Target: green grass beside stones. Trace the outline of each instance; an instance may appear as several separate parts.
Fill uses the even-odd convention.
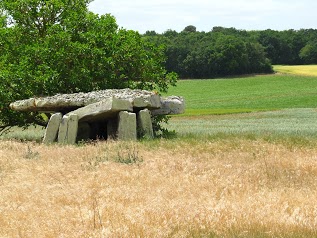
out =
[[[290,75],[285,75],[276,74],[272,75],[267,75],[237,78],[216,79],[208,80],[180,80],[176,87],[170,89],[168,95],[180,95],[185,98],[186,106],[186,112],[182,116],[204,115],[225,114],[262,111],[268,111],[289,108],[313,108],[317,107],[317,77]]]
[[[169,91],[169,95],[180,95],[185,98],[186,106],[186,111],[183,115],[173,116],[168,127],[171,130],[175,130],[179,136],[191,138],[218,138],[238,137],[257,138],[290,141],[304,144],[312,140],[317,142],[317,97],[317,77],[287,74],[274,74],[237,78],[233,78],[202,80],[183,80],[178,82],[177,87],[173,88]]]
[[[219,115],[183,117],[173,117],[167,127],[171,130],[175,130],[179,136],[184,137],[199,138],[197,137],[213,138],[244,137],[252,139],[253,138],[271,139],[278,140],[287,138],[301,140],[317,140],[317,109],[306,108],[304,109],[286,109],[275,111],[271,111],[250,113]]]

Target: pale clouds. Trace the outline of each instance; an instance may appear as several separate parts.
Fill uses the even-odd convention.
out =
[[[274,29],[278,30],[308,28],[317,28],[317,23],[315,13],[317,2],[314,0],[303,0],[299,1],[291,0],[195,0],[159,0],[155,1],[145,0],[94,0],[90,5],[90,10],[96,13],[101,14],[109,13],[116,17],[119,26],[128,29],[137,30],[143,33],[147,30],[154,30],[160,33],[170,29],[181,31],[188,25],[195,25],[199,31],[210,31],[214,26],[233,27],[240,29],[253,30]]]

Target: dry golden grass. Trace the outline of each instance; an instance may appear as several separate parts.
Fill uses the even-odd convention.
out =
[[[228,139],[212,141],[179,140],[129,143],[125,142],[102,142],[80,146],[48,146],[32,143],[22,143],[10,141],[0,141],[0,237],[277,237],[317,237],[317,148],[294,146],[265,142],[260,140],[252,141],[244,139]]]

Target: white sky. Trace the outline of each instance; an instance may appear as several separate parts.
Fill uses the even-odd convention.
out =
[[[263,30],[267,29],[280,30],[311,28],[317,29],[317,0],[155,0],[95,0],[90,4],[89,9],[95,13],[102,14],[109,13],[115,17],[119,26],[131,30],[136,30],[143,34],[148,30],[154,30],[158,33],[162,33],[169,29],[175,30],[179,32],[189,25],[195,25],[198,31],[210,31],[214,26],[231,27],[244,30]]]

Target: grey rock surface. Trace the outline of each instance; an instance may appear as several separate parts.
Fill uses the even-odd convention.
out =
[[[136,114],[125,111],[121,111],[119,114],[118,122],[118,126],[117,137],[119,140],[137,140],[137,131],[136,126],[137,128],[136,121]]]
[[[75,144],[76,142],[77,135],[78,129],[78,116],[75,114],[71,114],[69,115],[64,115],[61,122],[59,129],[58,138],[58,142],[62,144]]]
[[[88,121],[94,121],[103,120],[114,117],[121,111],[128,111],[132,112],[133,110],[132,104],[129,100],[119,99],[114,97],[110,97],[98,102],[90,104],[86,106],[82,107],[67,114],[65,115],[71,114],[75,114],[78,116],[78,120],[81,122]]]
[[[56,113],[51,116],[51,117],[46,128],[43,140],[43,143],[48,144],[55,142],[57,138],[60,125],[60,124],[62,120],[62,114],[60,113]]]
[[[108,90],[94,91],[86,93],[62,94],[58,94],[54,96],[47,97],[33,98],[17,101],[10,104],[10,108],[17,111],[32,111],[51,112],[55,112],[64,111],[69,112],[81,107],[98,102],[111,97],[127,100],[132,103],[133,107],[140,108],[147,108],[151,109],[160,108],[161,104],[160,100],[160,96],[153,92],[142,90],[120,89],[110,89]]]
[[[161,106],[159,109],[155,109],[151,111],[153,116],[158,115],[167,115],[180,114],[184,113],[185,109],[185,103],[183,98],[178,96],[168,96],[170,97],[162,98],[161,99]]]
[[[139,137],[143,138],[142,137],[149,139],[155,138],[154,137],[152,122],[151,117],[151,112],[147,109],[142,109],[144,110],[140,110],[137,115],[137,128],[139,136]]]

